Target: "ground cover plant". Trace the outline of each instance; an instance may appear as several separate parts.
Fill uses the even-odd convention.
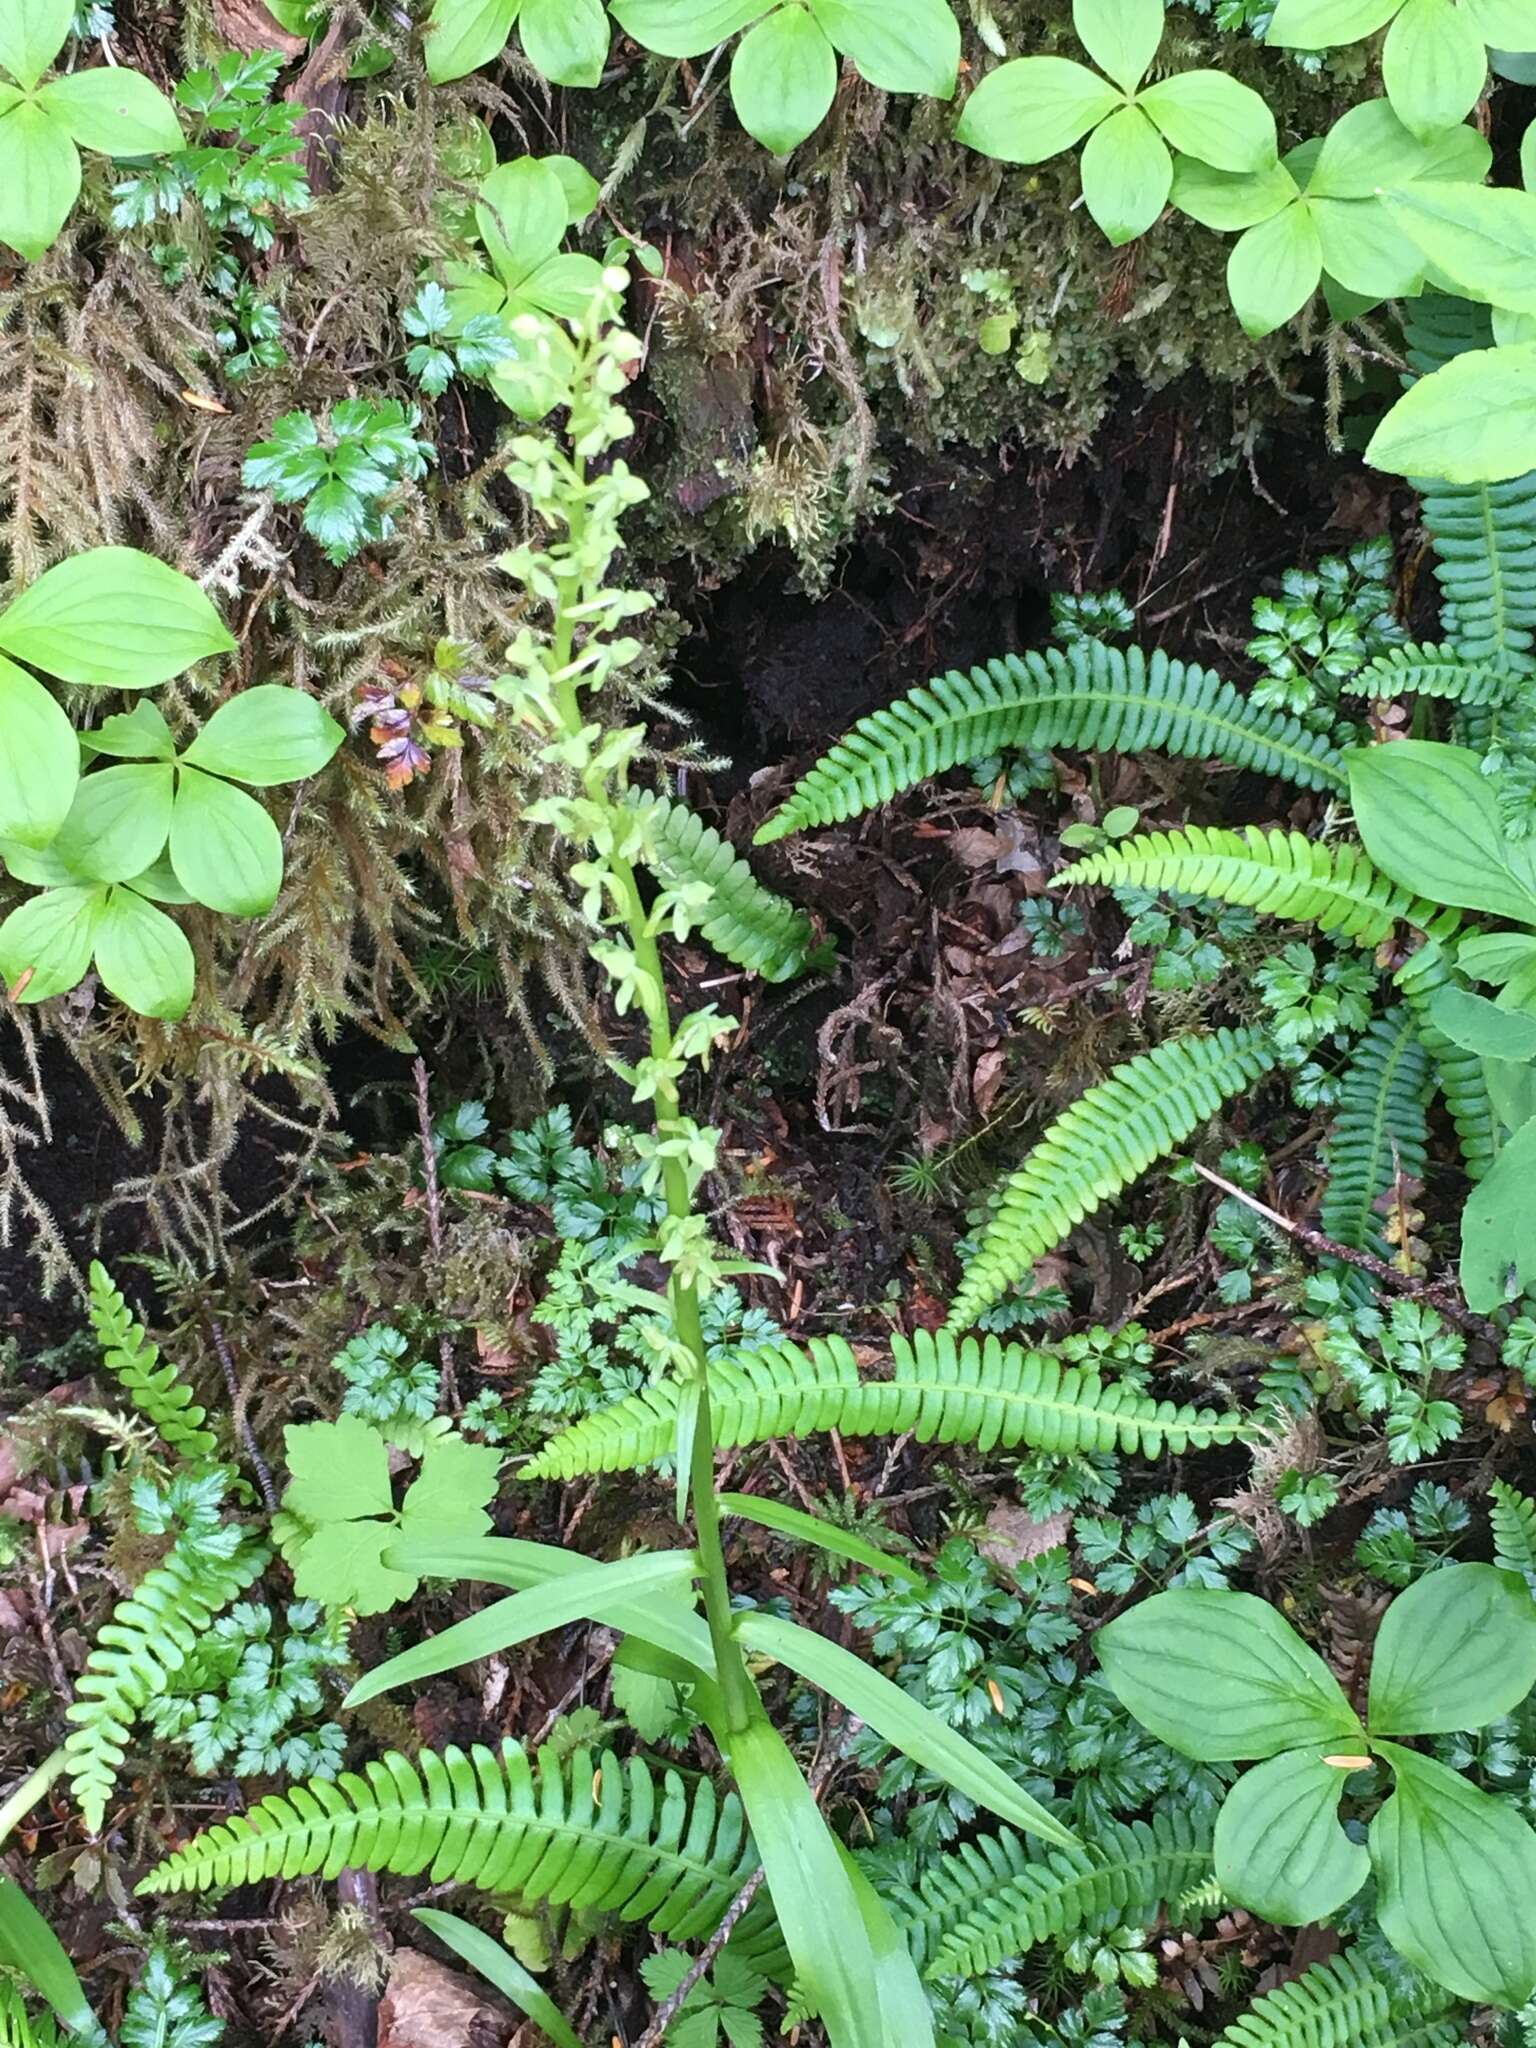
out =
[[[1447,2048],[1536,2032],[1536,340],[1536,18],[1526,0],[1102,0],[513,3],[0,2],[0,2040],[192,2048],[662,2047],[953,2048]]]

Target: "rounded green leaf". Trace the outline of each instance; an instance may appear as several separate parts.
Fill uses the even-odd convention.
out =
[[[1427,1004],[1428,1015],[1435,1028],[1454,1044],[1491,1059],[1514,1061],[1536,1060],[1536,1016],[1500,1005],[1450,982],[1434,991]]]
[[[567,87],[594,87],[599,83],[610,44],[609,18],[600,0],[524,0],[520,16],[520,33],[524,51],[535,68],[548,80]]]
[[[1172,182],[1172,158],[1154,126],[1139,107],[1123,107],[1095,128],[1084,147],[1081,160],[1082,189],[1087,210],[1112,244],[1119,247],[1139,236],[1157,220],[1167,200]]]
[[[1267,1603],[1251,1595],[1220,1589],[1182,1587],[1147,1598],[1099,1631],[1094,1643],[1112,1691],[1143,1726],[1178,1752],[1206,1762],[1264,1758],[1301,1745],[1357,1750],[1365,1738],[1359,1722],[1328,1666]]]
[[[82,877],[108,882],[126,879],[149,867],[163,851],[170,828],[174,772],[170,765],[132,763],[94,771],[80,779],[71,810],[50,850]]]
[[[1092,60],[1127,93],[1133,93],[1149,68],[1162,39],[1165,24],[1163,0],[1074,0],[1072,12],[1075,30]]]
[[[40,90],[39,101],[79,146],[119,158],[179,152],[186,144],[173,105],[151,81],[138,72],[122,66],[101,66],[55,78]]]
[[[273,821],[254,797],[194,768],[181,768],[170,825],[170,858],[177,878],[195,901],[230,915],[250,917],[270,909],[281,885],[283,866],[281,838]]]
[[[1173,148],[1220,170],[1261,175],[1276,164],[1277,141],[1274,117],[1259,94],[1226,74],[1212,70],[1195,70],[1168,78],[1142,91],[1137,101]]]
[[[569,222],[564,190],[559,175],[536,159],[527,156],[498,166],[482,183],[475,211],[478,228],[493,265],[511,288],[556,252]]]
[[[1425,146],[1411,134],[1386,100],[1379,99],[1355,105],[1334,124],[1323,139],[1304,187],[1310,196],[1363,199],[1373,197],[1378,191],[1409,182],[1423,173],[1428,155]]]
[[[1536,342],[1464,353],[1412,385],[1385,415],[1366,450],[1366,462],[1389,473],[1461,484],[1510,480],[1536,468]]]
[[[1466,297],[1519,312],[1536,313],[1536,194],[1507,188],[1488,188],[1472,183],[1437,181],[1412,185],[1387,195],[1382,204],[1424,257]]]
[[[103,885],[76,885],[48,890],[22,904],[0,924],[0,978],[18,1002],[36,1003],[67,991],[82,981],[90,966],[96,930],[108,893]]]
[[[1410,1735],[1476,1729],[1517,1708],[1536,1684],[1536,1603],[1520,1577],[1485,1564],[1467,1562],[1431,1571],[1392,1601],[1378,1632],[1373,1655],[1367,1723],[1372,1735]]]
[[[4,859],[7,870],[14,879],[35,887],[55,888],[79,883],[86,879],[61,859],[56,852],[57,839],[40,851],[13,840],[0,840],[0,856]]]
[[[150,699],[143,697],[138,700],[130,712],[108,716],[100,726],[90,728],[81,736],[83,747],[91,753],[134,759],[174,760],[176,749],[171,730],[163,715]]]
[[[1536,16],[1527,0],[1460,0],[1461,8],[1483,42],[1503,52],[1526,52],[1536,49]]]
[[[142,872],[129,878],[127,885],[140,895],[161,904],[184,905],[191,903],[193,899],[176,878],[167,853],[163,855]]]
[[[251,786],[266,787],[300,780],[317,772],[332,758],[344,736],[343,728],[306,691],[269,683],[244,690],[217,709],[181,757],[185,763]]]
[[[1041,56],[1007,61],[987,75],[967,99],[955,130],[958,141],[982,153],[1005,162],[1028,164],[1042,162],[1075,144],[1122,103],[1119,94],[1094,72],[1066,58]]]
[[[1425,261],[1411,240],[1401,231],[1380,201],[1349,201],[1309,198],[1306,203],[1316,229],[1325,270],[1347,289],[1372,302],[1388,297],[1415,295],[1422,286]]]
[[[596,209],[600,195],[600,187],[596,178],[576,159],[568,155],[554,153],[539,160],[558,177],[566,200],[568,223],[573,225],[584,219]]]
[[[153,557],[127,547],[104,547],[77,554],[47,571],[0,614],[0,648],[42,670],[70,682],[120,688],[148,688],[180,674],[197,659],[232,651],[236,644],[205,594],[191,579]]]
[[[1403,0],[1279,0],[1266,36],[1266,42],[1283,48],[1322,49],[1346,45],[1376,32],[1391,19]]]
[[[808,0],[811,11],[835,49],[853,60],[861,76],[879,89],[900,93],[917,93],[948,101],[955,93],[960,55],[960,27],[947,0]]]
[[[54,243],[79,195],[81,172],[78,150],[64,127],[36,103],[22,102],[0,117],[0,242],[7,243],[30,262],[36,260]]]
[[[1273,217],[1247,230],[1232,249],[1226,272],[1229,295],[1244,331],[1257,339],[1275,330],[1302,308],[1317,288],[1322,266],[1320,239],[1306,202],[1300,200]]]
[[[1290,171],[1279,162],[1259,174],[1237,174],[1221,171],[1187,157],[1177,157],[1170,197],[1174,206],[1203,225],[1219,231],[1238,231],[1267,221],[1297,198],[1300,190]]]
[[[671,58],[689,58],[705,54],[765,14],[773,0],[617,0],[611,11],[625,33],[644,48]]]
[[[597,259],[578,252],[552,255],[524,280],[518,289],[520,305],[534,307],[557,318],[576,320],[582,317],[593,293],[602,282],[602,266]]]
[[[170,917],[130,889],[118,886],[111,891],[95,932],[95,961],[103,984],[129,1008],[141,1015],[175,1021],[185,1015],[192,999],[195,977],[194,952],[184,933]]]
[[[434,85],[454,81],[492,61],[505,47],[518,11],[518,0],[437,0],[427,24],[424,48],[428,77]]]
[[[1483,1068],[1495,1106],[1526,1112],[1525,1119],[1503,1146],[1492,1166],[1470,1191],[1462,1211],[1459,1274],[1462,1290],[1470,1307],[1483,1315],[1502,1308],[1511,1297],[1510,1276],[1516,1278],[1515,1294],[1536,1289],[1536,1120],[1528,1116],[1531,1069],[1523,1063],[1512,1068],[1502,1062],[1488,1061]],[[1506,1098],[1495,1077],[1507,1075],[1514,1080],[1518,1093]]]
[[[57,55],[70,32],[74,11],[73,0],[5,0],[0,9],[0,67],[30,91]]]
[[[734,55],[730,75],[730,96],[743,127],[754,139],[779,156],[789,153],[817,129],[830,107],[836,87],[836,58],[830,41],[806,7],[790,0],[743,35]]]
[[[1264,1919],[1284,1925],[1305,1925],[1330,1915],[1356,1894],[1370,1872],[1370,1859],[1365,1844],[1352,1841],[1340,1826],[1338,1808],[1348,1771],[1308,1749],[1283,1752],[1247,1772],[1229,1792],[1218,1817],[1213,1844],[1215,1878],[1228,1896]]]
[[[0,656],[0,778],[0,836],[33,848],[47,847],[68,814],[79,776],[80,747],[70,720],[51,694],[34,678]]]
[[[1387,33],[1383,53],[1383,79],[1395,113],[1423,141],[1460,122],[1476,102],[1488,75],[1484,40],[1453,0],[1407,0]]]
[[[1528,1909],[1536,1894],[1536,1834],[1509,1804],[1491,1797],[1439,1762],[1388,1742],[1379,1747],[1395,1771],[1396,1789],[1370,1826],[1369,1851],[1378,1886],[1376,1912],[1382,1932],[1406,1960],[1461,1998],[1513,2008],[1522,2007],[1536,1989],[1536,1915]]]
[[[1355,818],[1370,859],[1401,886],[1434,902],[1487,912],[1524,924],[1536,923],[1536,844],[1507,837],[1494,787],[1482,772],[1480,757],[1471,750],[1434,742],[1404,741],[1349,750],[1345,757]]]

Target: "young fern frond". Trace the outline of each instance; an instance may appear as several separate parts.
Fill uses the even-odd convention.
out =
[[[1151,890],[1170,890],[1248,907],[1288,921],[1311,923],[1322,931],[1370,948],[1379,944],[1399,921],[1424,929],[1453,929],[1458,918],[1400,888],[1373,867],[1361,848],[1349,842],[1334,844],[1312,841],[1300,833],[1250,826],[1239,831],[1193,826],[1175,832],[1148,832],[1076,863],[1056,876],[1058,884],[1132,885]]]
[[[788,1342],[717,1362],[710,1369],[709,1392],[717,1445],[732,1447],[835,1430],[846,1437],[912,1434],[921,1442],[968,1443],[987,1451],[1020,1445],[1061,1453],[1119,1450],[1154,1455],[1243,1438],[1251,1432],[1241,1416],[1155,1399],[1052,1356],[989,1336],[984,1340],[920,1331],[892,1338],[892,1374],[888,1380],[862,1380],[851,1348],[841,1338],[815,1339],[803,1347]],[[524,1468],[524,1477],[555,1479],[644,1467],[674,1449],[681,1387],[671,1381],[655,1383],[557,1434]]]
[[[696,884],[709,889],[709,901],[697,913],[698,927],[712,946],[738,965],[770,982],[788,981],[802,972],[817,940],[809,917],[760,883],[732,845],[685,806],[653,792],[631,792],[627,802],[647,818],[648,864],[665,885]]]
[[[964,674],[954,670],[863,719],[800,780],[787,802],[760,827],[755,843],[767,843],[796,831],[849,818],[947,769],[1009,747],[1069,747],[1086,751],[1160,752],[1221,761],[1341,794],[1347,781],[1337,750],[1289,716],[1256,708],[1213,671],[1138,648],[1124,650],[1086,641],[1002,658]]]
[[[1427,1146],[1427,1102],[1432,1080],[1431,1062],[1411,1010],[1400,1004],[1372,1022],[1355,1047],[1343,1075],[1334,1123],[1325,1148],[1328,1177],[1320,1207],[1321,1226],[1332,1239],[1353,1249],[1389,1256],[1375,1205],[1399,1173],[1415,1180],[1425,1173]]]
[[[1450,2048],[1461,2039],[1461,2027],[1441,2016],[1449,2002],[1445,1994],[1410,1994],[1377,1978],[1357,1956],[1346,1953],[1314,1965],[1301,1976],[1263,1995],[1216,2038],[1215,2048]]]
[[[136,1318],[102,1262],[92,1261],[89,1271],[89,1314],[108,1369],[116,1376],[136,1408],[148,1419],[166,1446],[191,1461],[208,1460],[218,1455],[217,1437],[203,1426],[208,1418],[173,1364],[160,1361],[160,1353]]]
[[[931,1978],[978,1975],[1044,1941],[1082,1931],[1095,1932],[1139,1918],[1150,1924],[1161,1905],[1209,1879],[1212,1866],[1211,1834],[1186,1817],[1158,1815],[1152,1823],[1112,1824],[1083,1848],[1039,1853],[1010,1831],[985,1836],[939,1858],[916,1886],[892,1903],[917,1965]]]
[[[1451,643],[1429,644],[1408,643],[1386,649],[1341,686],[1349,694],[1388,698],[1409,694],[1443,699],[1473,706],[1499,705],[1511,694],[1518,680],[1512,672],[1490,660],[1471,660]]]
[[[267,1561],[267,1550],[243,1541],[229,1556],[209,1556],[210,1536],[204,1531],[185,1532],[159,1566],[151,1570],[101,1629],[76,1685],[76,1697],[65,1713],[73,1728],[64,1745],[71,1785],[89,1829],[99,1832],[137,1715],[187,1661],[215,1616],[257,1577]]]
[[[966,1268],[948,1320],[952,1328],[965,1328],[1027,1274],[1033,1262],[1058,1245],[1078,1223],[1190,1136],[1229,1097],[1254,1083],[1276,1063],[1277,1048],[1266,1032],[1252,1027],[1174,1039],[1119,1066],[1052,1122],[1021,1166],[1003,1182],[998,1203]]]
[[[393,1752],[335,1780],[316,1779],[262,1799],[250,1812],[205,1830],[147,1875],[139,1893],[197,1892],[313,1873],[333,1878],[346,1866],[473,1886],[534,1907],[546,1901],[573,1909],[611,1912],[680,1943],[711,1933],[758,1860],[735,1795],[720,1799],[706,1776],[690,1792],[675,1771],[659,1779],[643,1761],[581,1751],[564,1757],[550,1744],[530,1755],[510,1739],[497,1752],[482,1746],[421,1751],[413,1761]]]
[[[1536,1502],[1501,1481],[1494,1480],[1490,1490],[1493,1504],[1490,1513],[1491,1528],[1494,1542],[1494,1561],[1500,1568],[1521,1573],[1536,1588]]]
[[[1499,1126],[1489,1094],[1483,1061],[1477,1054],[1455,1044],[1435,1025],[1429,1006],[1434,993],[1454,980],[1451,965],[1444,948],[1433,940],[1423,946],[1398,970],[1395,980],[1413,1014],[1417,1033],[1433,1064],[1435,1080],[1456,1130],[1466,1171],[1473,1180],[1481,1179],[1493,1165],[1499,1151]]]

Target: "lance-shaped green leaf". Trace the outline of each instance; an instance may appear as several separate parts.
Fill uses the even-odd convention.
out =
[[[493,1655],[571,1622],[625,1614],[630,1599],[683,1591],[698,1574],[698,1562],[691,1552],[678,1551],[630,1558],[611,1563],[588,1563],[568,1577],[502,1600],[390,1659],[367,1674],[352,1688],[345,1703],[353,1708],[398,1686]],[[399,1569],[399,1561],[389,1549],[383,1557],[387,1568]]]
[[[1359,1751],[1365,1733],[1329,1668],[1270,1605],[1252,1595],[1214,1588],[1180,1587],[1143,1600],[1097,1633],[1095,1646],[1111,1689],[1142,1725],[1179,1752],[1206,1762],[1260,1758],[1305,1745],[1330,1750]]]
[[[1246,1771],[1227,1795],[1217,1820],[1214,1839],[1214,1875],[1226,1894],[1261,1917],[1285,1925],[1304,1925],[1327,1917],[1355,1895],[1369,1873],[1370,1859],[1365,1844],[1352,1841],[1341,1827],[1337,1810],[1350,1766],[1311,1750],[1288,1750]],[[1363,1753],[1352,1760],[1357,1769],[1370,1760]]]
[[[1435,1733],[1479,1728],[1516,1708],[1536,1684],[1536,1606],[1520,1577],[1486,1564],[1466,1562],[1427,1573],[1392,1602],[1378,1632],[1373,1653],[1367,1721],[1373,1736]]]
[[[194,994],[195,962],[190,943],[176,922],[130,887],[121,886],[111,889],[95,934],[95,964],[106,988],[137,1014],[175,1021],[186,1014]]]
[[[838,1842],[840,1858],[858,1905],[875,1966],[875,1992],[885,2040],[908,2048],[934,2048],[933,2008],[904,1936],[888,1908],[846,1848]]]
[[[906,1560],[887,1552],[866,1537],[783,1503],[741,1493],[727,1492],[718,1496],[721,1510],[799,1542],[811,1544],[825,1553],[863,1565],[867,1569],[900,1579],[918,1588],[928,1583],[924,1574]]]
[[[1459,1279],[1468,1304],[1479,1313],[1490,1314],[1523,1292],[1536,1290],[1536,1121],[1524,1121],[1500,1151],[1492,1167],[1471,1189],[1462,1212]]]
[[[1395,1792],[1372,1821],[1368,1848],[1377,1883],[1377,1917],[1383,1933],[1406,1960],[1463,1999],[1518,2009],[1536,1992],[1536,1917],[1528,1908],[1536,1893],[1536,1834],[1510,1805],[1483,1792],[1443,1764],[1390,1742],[1376,1745],[1395,1771]]]
[[[11,991],[14,1000],[39,1003],[77,986],[90,967],[97,928],[106,903],[106,885],[73,885],[50,889],[15,908],[0,925],[0,979]]]
[[[252,786],[272,786],[312,776],[332,758],[344,736],[343,729],[310,694],[292,687],[270,684],[245,689],[215,710],[181,759],[208,772]]]
[[[736,1632],[744,1646],[775,1658],[826,1691],[904,1754],[979,1804],[1022,1829],[1063,1847],[1076,1846],[1076,1838],[1039,1803],[1018,1789],[1010,1777],[951,1726],[863,1660],[835,1643],[778,1617],[748,1611],[737,1617]]]
[[[68,682],[127,689],[150,688],[181,673],[199,658],[233,650],[235,643],[198,584],[155,558],[129,547],[104,547],[74,555],[45,572],[0,614],[0,649]]]
[[[69,813],[79,776],[80,750],[70,719],[45,687],[0,655],[0,730],[5,736],[0,751],[0,837],[35,849],[48,846]]]
[[[271,909],[281,885],[283,870],[282,842],[276,826],[259,802],[242,791],[198,769],[182,766],[179,770],[169,833],[171,863],[178,879],[196,901],[232,916],[252,917]]]
[[[546,1991],[506,1948],[483,1929],[460,1917],[434,1908],[417,1908],[412,1916],[505,1996],[559,2048],[582,2048],[581,2041]]]
[[[1505,832],[1495,791],[1472,750],[1433,742],[1405,741],[1351,750],[1346,754],[1352,803],[1369,858],[1394,880],[1429,901],[1483,911],[1523,923],[1536,923],[1536,843],[1510,839]]]
[[[71,2032],[102,2039],[97,2021],[69,1956],[47,1922],[20,1886],[8,1877],[0,1876],[0,1959],[29,1981]]]

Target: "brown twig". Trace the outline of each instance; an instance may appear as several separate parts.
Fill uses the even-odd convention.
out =
[[[1451,1285],[1432,1282],[1401,1272],[1377,1255],[1346,1246],[1311,1226],[1290,1220],[1219,1174],[1196,1161],[1194,1170],[1205,1180],[1250,1209],[1314,1256],[1334,1258],[1360,1269],[1391,1288],[1426,1301],[1456,1327],[1500,1346],[1504,1338],[1496,1325],[1466,1308]]]
[[[248,1419],[246,1399],[226,1336],[217,1317],[210,1315],[208,1321],[212,1341],[227,1387],[236,1428],[255,1474],[264,1504],[269,1514],[277,1512],[278,1498],[270,1469],[260,1449]]]
[[[637,2043],[635,2048],[660,2048],[667,2031],[691,1992],[708,1971],[752,1902],[765,1879],[765,1869],[760,1865],[751,1875],[728,1907],[720,1925],[673,1992],[664,2002]]]

